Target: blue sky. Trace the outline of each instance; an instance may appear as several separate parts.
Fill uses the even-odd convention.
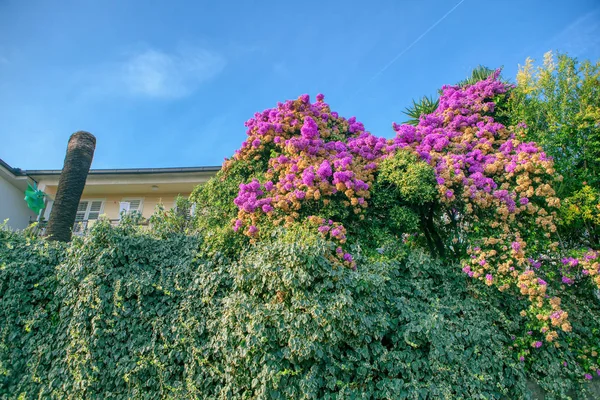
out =
[[[61,168],[69,135],[76,130],[88,130],[98,137],[93,168],[154,167],[220,165],[245,139],[244,123],[252,114],[304,93],[324,93],[332,109],[347,117],[356,116],[374,135],[392,137],[391,123],[405,120],[401,111],[415,98],[435,93],[439,86],[461,80],[476,66],[503,67],[505,77],[512,77],[528,55],[540,60],[545,51],[555,48],[581,58],[600,59],[600,4],[597,0],[491,1],[470,0],[404,1],[209,1],[74,0],[52,1],[0,0],[0,157],[12,165],[25,169]]]

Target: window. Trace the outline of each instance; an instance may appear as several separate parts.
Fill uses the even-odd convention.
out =
[[[124,212],[128,213],[135,212],[142,214],[143,208],[143,198],[125,198],[120,202],[119,213]]]
[[[84,200],[79,203],[76,215],[75,222],[73,229],[73,233],[80,235],[88,228],[88,221],[93,221],[98,219],[100,214],[103,212],[104,204],[104,200]]]
[[[103,211],[104,201],[102,200],[84,200],[79,203],[76,215],[76,222],[91,220],[96,220]]]

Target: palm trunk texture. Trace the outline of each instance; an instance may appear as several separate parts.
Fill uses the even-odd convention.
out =
[[[76,214],[92,161],[96,144],[96,139],[91,133],[83,131],[78,131],[70,137],[62,171],[60,176],[56,195],[48,223],[46,233],[49,240],[63,241],[67,242],[71,240],[73,226],[75,222]]]

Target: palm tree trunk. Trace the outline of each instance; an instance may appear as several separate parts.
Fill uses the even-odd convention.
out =
[[[49,219],[46,232],[49,240],[63,241],[67,242],[71,240],[72,230],[76,217],[77,210],[89,171],[91,165],[96,144],[96,139],[91,133],[83,131],[78,131],[70,137],[62,171],[60,176],[56,195]]]

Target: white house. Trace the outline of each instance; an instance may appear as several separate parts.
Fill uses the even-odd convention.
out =
[[[27,227],[31,221],[36,221],[37,217],[35,213],[29,209],[24,199],[26,190],[28,183],[32,181],[24,172],[17,168],[13,168],[0,158],[0,225],[4,220],[8,219],[8,226],[13,229],[23,229]]]

